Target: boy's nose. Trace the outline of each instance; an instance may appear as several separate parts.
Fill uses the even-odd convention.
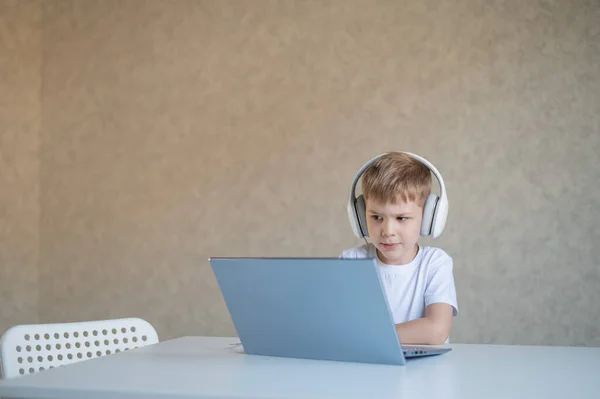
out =
[[[392,235],[393,233],[393,228],[392,224],[388,222],[384,222],[382,227],[382,231],[383,235],[388,236]]]

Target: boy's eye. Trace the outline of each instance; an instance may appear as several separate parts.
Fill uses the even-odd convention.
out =
[[[376,215],[372,215],[371,218],[375,220],[379,220],[381,219],[380,216]]]
[[[404,221],[410,219],[407,217],[398,217],[397,220]]]

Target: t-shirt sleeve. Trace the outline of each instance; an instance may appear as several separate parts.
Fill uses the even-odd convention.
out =
[[[450,304],[453,308],[453,316],[458,316],[458,309],[457,298],[453,274],[453,259],[448,255],[444,253],[433,261],[425,293],[425,305],[426,307],[434,303],[445,303]]]

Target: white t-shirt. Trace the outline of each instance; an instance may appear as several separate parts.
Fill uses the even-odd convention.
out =
[[[416,257],[407,265],[387,265],[380,261],[377,256],[375,246],[370,243],[362,246],[345,250],[341,253],[340,258],[356,259],[365,258],[377,258],[377,267],[385,292],[395,324],[397,324],[424,317],[426,306],[435,303],[447,303],[453,307],[453,316],[458,315],[458,308],[453,273],[453,262],[451,257],[441,249],[427,246],[419,246]]]

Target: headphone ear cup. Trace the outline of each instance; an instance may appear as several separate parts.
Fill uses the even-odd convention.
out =
[[[433,194],[429,194],[424,206],[422,223],[421,228],[421,236],[427,236],[431,235],[433,223],[434,218],[439,199],[437,195]]]
[[[360,228],[362,233],[363,237],[368,237],[368,233],[366,215],[366,205],[363,194],[356,198],[356,210]]]

